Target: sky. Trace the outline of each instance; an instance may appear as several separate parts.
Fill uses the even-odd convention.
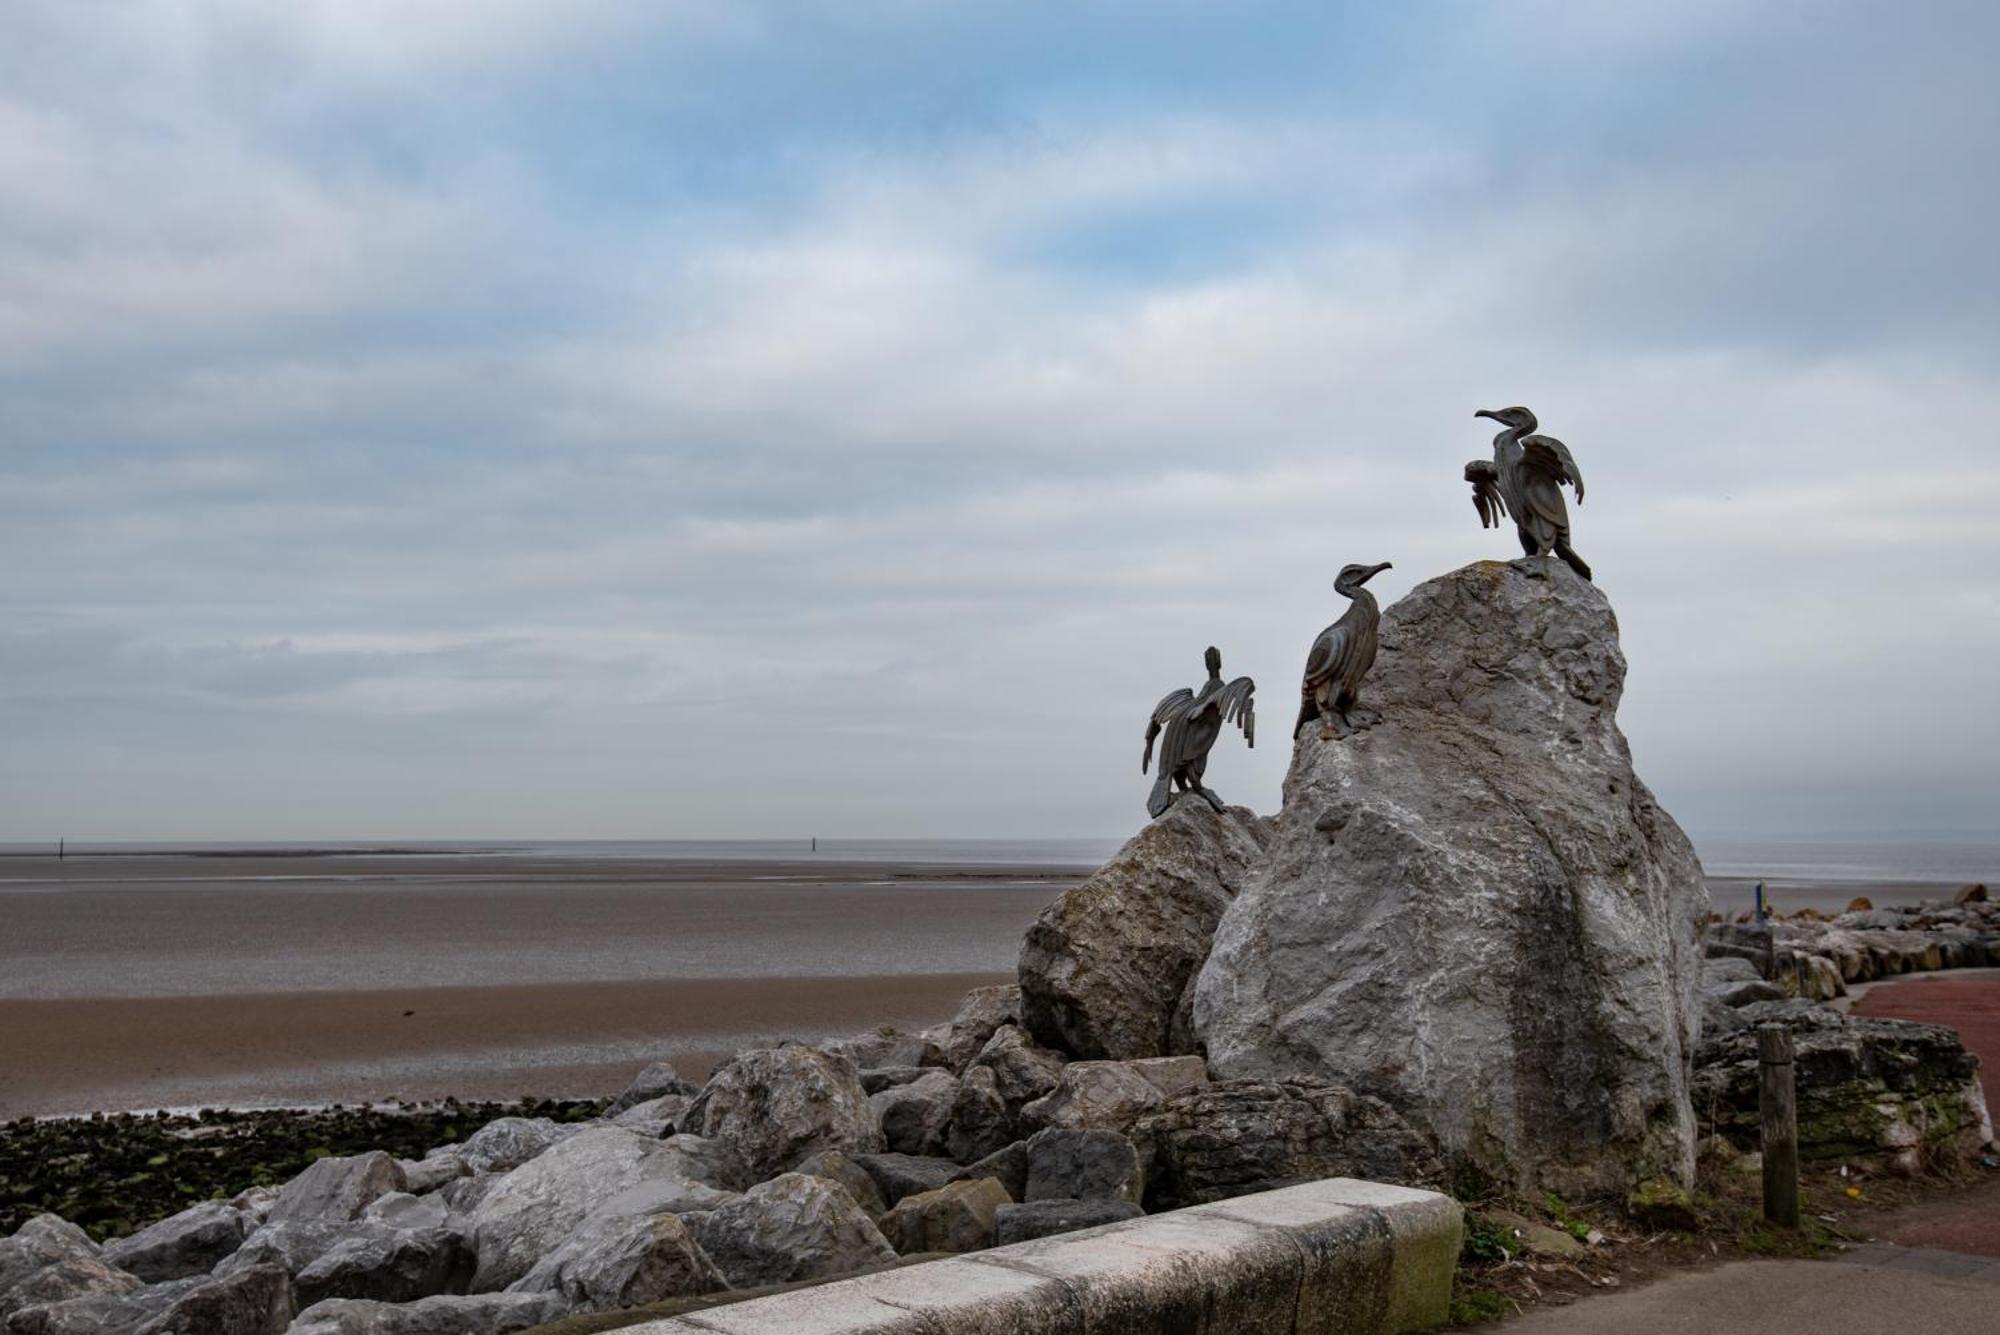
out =
[[[1621,716],[1640,774],[1696,837],[1992,835],[2000,823],[2000,83],[2000,9],[1988,3],[1010,4],[610,0],[6,0],[0,49],[0,840],[1123,836],[1143,820],[1142,729],[1156,699],[1199,678],[1206,644],[1261,683],[1263,737],[1220,742],[1208,775],[1225,799],[1276,810],[1295,679],[1346,562],[1394,562],[1373,586],[1387,604],[1424,578],[1516,551],[1511,531],[1481,531],[1459,472],[1493,435],[1473,409],[1527,403],[1589,479],[1574,538],[1617,610],[1631,669]]]

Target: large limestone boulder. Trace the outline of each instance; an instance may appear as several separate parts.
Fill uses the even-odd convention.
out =
[[[950,1068],[960,1073],[1003,1024],[1019,1024],[1023,993],[1018,985],[1006,984],[976,988],[966,994],[953,1018],[947,1025],[941,1045]]]
[[[369,1203],[383,1195],[407,1190],[407,1179],[397,1159],[383,1151],[371,1151],[360,1155],[319,1159],[282,1188],[264,1222],[268,1224],[336,1222],[358,1218]]]
[[[302,1310],[286,1335],[508,1335],[553,1321],[566,1311],[562,1298],[556,1293],[490,1293],[465,1296],[438,1296],[406,1304],[390,1304],[373,1300],[329,1299]]]
[[[725,1278],[698,1245],[686,1225],[672,1214],[591,1220],[510,1287],[511,1292],[551,1292],[559,1294],[572,1312],[601,1312],[726,1289]]]
[[[825,1149],[850,1154],[877,1152],[883,1148],[882,1130],[852,1061],[805,1045],[789,1043],[779,1048],[745,1051],[717,1069],[682,1119],[681,1129],[730,1145],[745,1163],[753,1180],[764,1180]]]
[[[908,1083],[895,1085],[869,1095],[869,1104],[877,1119],[888,1151],[920,1155],[944,1154],[948,1145],[948,1133],[958,1094],[959,1081],[947,1071],[929,1067],[922,1076]]]
[[[1893,1171],[1912,1176],[1932,1164],[1955,1168],[1971,1159],[1995,1134],[1979,1080],[1978,1057],[1965,1051],[1957,1030],[1893,1018],[1852,1016],[1798,999],[1753,1004],[1738,1012],[1748,1023],[1736,1031],[1703,1037],[1695,1077],[1696,1103],[1709,1129],[1748,1151],[1759,1145],[1759,1068],[1755,1025],[1769,1023],[1785,1024],[1793,1036],[1799,1148],[1801,1158],[1873,1161]]]
[[[475,1293],[501,1288],[520,1278],[543,1256],[555,1249],[587,1218],[603,1213],[613,1201],[645,1183],[667,1180],[677,1184],[700,1184],[705,1172],[703,1163],[673,1146],[614,1126],[597,1126],[570,1137],[504,1177],[478,1201],[468,1217],[477,1255],[477,1270],[470,1286]]]
[[[1382,617],[1380,655],[1364,696],[1379,718],[1349,739],[1325,741],[1310,727],[1298,739],[1268,860],[1226,910],[1193,995],[1193,1023],[1217,1077],[1321,1076],[1381,1098],[1433,1128],[1448,1154],[1510,1187],[1583,1195],[1621,1189],[1659,1172],[1690,1178],[1696,1129],[1688,1083],[1699,1018],[1700,930],[1709,906],[1702,870],[1688,840],[1636,776],[1615,716],[1626,673],[1615,617],[1603,593],[1556,562],[1479,562],[1419,586]]]
[[[81,1229],[53,1214],[32,1216],[10,1237],[0,1241],[0,1321],[26,1307],[95,1295],[113,1296],[130,1293],[144,1287],[141,1279],[104,1260],[97,1246]]]
[[[107,1243],[102,1251],[106,1260],[152,1284],[205,1273],[240,1246],[249,1230],[248,1215],[226,1202],[213,1200],[202,1202],[127,1237]]]
[[[1132,1134],[1146,1163],[1145,1200],[1150,1209],[1178,1208],[1324,1178],[1348,1177],[1413,1186],[1438,1187],[1446,1171],[1430,1134],[1410,1125],[1383,1101],[1311,1078],[1279,1082],[1247,1080],[1218,1082],[1173,1099],[1139,1123]]]
[[[505,1172],[524,1164],[580,1130],[577,1126],[558,1123],[549,1118],[526,1118],[509,1116],[490,1121],[456,1150],[457,1156],[471,1173]]]
[[[732,1287],[746,1287],[835,1276],[894,1259],[897,1255],[880,1230],[845,1190],[822,1178],[802,1173],[787,1173],[750,1189],[742,1198],[696,1218],[696,1234],[701,1248],[720,1268]]]
[[[1264,859],[1272,824],[1240,806],[1218,813],[1198,799],[1178,802],[1133,838],[1096,873],[1046,907],[1026,933],[1019,962],[1022,1024],[1039,1042],[1081,1058],[1131,1059],[1191,1051],[1184,1034],[1177,1045],[1172,1023],[1183,994],[1202,965],[1224,910]]]
[[[308,1305],[334,1297],[403,1302],[439,1294],[464,1291],[474,1271],[475,1258],[467,1239],[457,1231],[446,1227],[400,1228],[385,1225],[378,1230],[359,1231],[329,1247],[295,1275],[300,1303]]]
[[[882,1231],[896,1249],[904,1255],[933,1252],[964,1253],[993,1246],[997,1208],[1012,1203],[1012,1197],[996,1178],[951,1182],[937,1189],[903,1198],[882,1221]]]

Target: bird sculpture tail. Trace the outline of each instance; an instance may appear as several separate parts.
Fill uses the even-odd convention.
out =
[[[1172,802],[1172,772],[1163,764],[1147,800],[1147,808],[1151,817],[1156,818],[1165,812]]]

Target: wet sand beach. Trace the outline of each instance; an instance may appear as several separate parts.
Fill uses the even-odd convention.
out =
[[[0,856],[0,1117],[210,1105],[274,1106],[403,1098],[593,1097],[612,1091],[642,1062],[665,1055],[699,1072],[717,1055],[762,1039],[823,1037],[890,1023],[913,1028],[945,1018],[967,987],[1011,979],[1023,932],[1045,904],[1089,872],[1089,865],[891,860],[854,856],[676,860],[654,856],[539,856],[521,852],[254,851]],[[1801,880],[1772,880],[1774,906],[1837,911],[1859,893],[1881,904],[1948,897],[1955,885]],[[1711,877],[1716,910],[1733,914],[1750,906],[1750,877]]]
[[[761,1038],[828,1036],[890,1023],[914,1027],[946,1018],[967,988],[1011,977],[1022,933],[1042,906],[1088,870],[1072,867],[780,862],[668,863],[641,859],[329,856],[0,858],[0,1117],[211,1104],[258,1106],[423,1097],[591,1096],[613,1091],[644,1061],[664,1055],[701,1070],[712,1056]]]

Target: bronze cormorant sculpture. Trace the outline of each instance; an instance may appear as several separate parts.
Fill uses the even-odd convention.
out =
[[[1354,726],[1347,713],[1355,705],[1360,684],[1376,658],[1379,611],[1375,598],[1362,586],[1375,575],[1391,567],[1390,562],[1372,566],[1349,564],[1342,569],[1335,582],[1335,590],[1352,601],[1350,606],[1337,622],[1323,630],[1311,647],[1302,682],[1302,705],[1294,731],[1294,739],[1310,719],[1320,717],[1322,739],[1351,735]]]
[[[1150,816],[1158,818],[1175,799],[1170,787],[1177,781],[1182,791],[1199,793],[1218,813],[1225,808],[1219,797],[1201,783],[1209,753],[1225,723],[1240,723],[1247,745],[1254,747],[1253,679],[1245,675],[1225,684],[1221,677],[1221,654],[1211,645],[1204,654],[1209,676],[1199,693],[1183,688],[1163,698],[1152,713],[1146,733],[1142,775],[1151,764],[1155,740],[1165,729],[1157,777],[1147,803]]]
[[[1494,419],[1506,428],[1493,439],[1493,461],[1474,460],[1466,465],[1464,476],[1473,486],[1474,503],[1485,527],[1497,527],[1500,515],[1511,514],[1516,523],[1519,539],[1527,556],[1559,555],[1582,579],[1591,580],[1591,569],[1571,547],[1569,518],[1559,485],[1573,485],[1579,505],[1585,496],[1581,473],[1564,443],[1550,436],[1533,434],[1538,424],[1535,415],[1526,407],[1516,406],[1498,410],[1479,410],[1474,416]]]

